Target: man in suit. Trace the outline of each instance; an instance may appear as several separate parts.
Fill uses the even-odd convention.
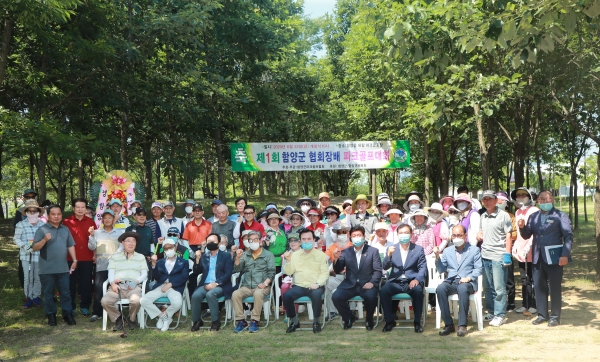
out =
[[[191,329],[192,333],[204,325],[201,317],[201,303],[205,297],[211,314],[211,331],[219,331],[221,324],[219,317],[219,305],[218,298],[223,296],[228,299],[231,298],[232,292],[231,278],[233,267],[233,262],[230,254],[219,250],[219,235],[212,233],[207,236],[206,248],[210,251],[207,253],[203,253],[199,250],[196,251],[196,257],[193,269],[195,275],[202,273],[202,277],[195,291],[192,296],[192,315],[193,325]]]
[[[176,246],[173,240],[168,239],[163,242],[163,246],[165,258],[157,260],[157,255],[152,255],[151,259],[152,273],[153,278],[156,282],[152,290],[144,295],[140,300],[140,304],[152,319],[158,317],[156,327],[163,332],[167,331],[173,319],[173,315],[180,310],[182,303],[182,294],[184,291],[190,270],[188,261],[176,255]],[[161,297],[167,297],[171,303],[163,313],[153,302]]]
[[[372,330],[374,325],[373,320],[373,316],[377,303],[377,297],[379,284],[382,274],[381,259],[377,248],[365,244],[365,229],[361,226],[355,226],[351,228],[350,233],[353,248],[347,248],[342,251],[336,251],[334,255],[333,265],[333,269],[336,274],[340,273],[345,269],[345,278],[336,289],[332,296],[333,303],[344,321],[344,330],[351,328],[355,318],[348,305],[348,300],[353,297],[360,296],[364,299],[367,314],[366,317],[365,326],[368,331]]]
[[[547,322],[549,327],[559,326],[562,301],[562,285],[563,267],[567,265],[571,254],[573,235],[569,216],[553,207],[554,199],[550,191],[542,191],[538,197],[540,211],[533,213],[528,219],[526,224],[523,220],[519,220],[518,225],[522,237],[526,239],[533,236],[533,278],[538,318],[531,323],[537,325]],[[546,246],[562,245],[562,252],[557,264],[551,264],[546,255]],[[551,296],[551,313],[548,317],[548,294],[550,290]]]
[[[388,281],[382,288],[380,292],[380,299],[386,323],[382,332],[390,332],[396,325],[396,314],[392,307],[392,297],[399,293],[407,293],[411,296],[414,314],[414,329],[416,333],[422,333],[423,329],[420,322],[422,317],[423,301],[424,296],[423,289],[427,268],[424,250],[421,246],[411,243],[412,227],[407,224],[400,224],[397,229],[399,243],[394,246],[389,247],[383,262],[383,269],[387,269],[392,268]]]
[[[367,210],[371,208],[372,204],[370,200],[367,199],[366,195],[360,193],[353,202],[352,207],[355,212],[350,217],[350,227],[358,226],[362,226],[365,230],[365,237],[368,241],[374,232],[374,225],[380,220],[376,216],[369,214]]]
[[[438,335],[445,336],[455,331],[452,316],[449,309],[448,296],[454,294],[458,294],[459,304],[458,337],[464,337],[467,333],[467,318],[469,307],[469,296],[475,293],[478,288],[477,279],[481,275],[483,266],[479,249],[466,241],[466,229],[463,225],[459,224],[452,228],[452,234],[451,234],[453,245],[445,249],[440,259],[439,251],[435,251],[437,272],[442,273],[448,272],[448,278],[436,288],[436,292],[439,302],[439,306],[445,325],[444,329]]]

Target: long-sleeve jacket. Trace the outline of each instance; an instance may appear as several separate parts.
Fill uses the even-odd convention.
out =
[[[241,272],[244,276],[241,285],[253,289],[257,288],[258,285],[262,283],[268,278],[272,283],[274,280],[276,270],[273,253],[263,248],[260,255],[255,260],[250,249],[245,251],[240,258],[239,265],[234,265],[234,272]]]
[[[571,253],[573,239],[573,235],[570,221],[568,215],[553,207],[548,213],[544,223],[542,219],[542,211],[534,212],[529,218],[525,226],[520,231],[522,237],[526,239],[533,236],[533,263],[536,264],[541,256],[542,260],[547,263],[548,262],[545,250],[545,246],[563,245],[562,256],[569,257]]]

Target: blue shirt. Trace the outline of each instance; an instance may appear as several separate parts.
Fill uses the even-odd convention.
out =
[[[216,282],[216,272],[215,274],[218,252],[217,254],[213,256],[211,254],[210,259],[210,263],[207,277],[205,281],[205,284],[210,284],[208,283]]]

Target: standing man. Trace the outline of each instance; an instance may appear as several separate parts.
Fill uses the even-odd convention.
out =
[[[533,213],[526,222],[519,219],[518,224],[523,239],[533,237],[533,275],[538,317],[532,324],[538,325],[548,321],[548,326],[552,327],[560,325],[560,320],[562,301],[562,285],[563,267],[568,264],[572,249],[573,235],[568,215],[560,211],[554,207],[554,199],[550,191],[544,191],[539,194],[538,199],[540,211]],[[550,250],[554,250],[559,256],[558,261],[548,257]],[[551,312],[548,316],[548,296],[549,292],[551,296]],[[558,246],[558,248],[551,249],[552,246]]]
[[[211,217],[207,219],[210,223],[213,223],[217,221],[217,207],[223,204],[221,200],[216,199],[212,201],[211,206],[212,211],[212,215]]]
[[[94,261],[94,252],[88,248],[88,242],[90,231],[96,229],[96,223],[90,218],[85,216],[87,201],[82,198],[77,198],[72,201],[73,215],[62,222],[69,230],[75,242],[75,246],[76,258],[78,261],[77,269],[70,275],[70,290],[72,309],[76,310],[76,300],[79,293],[80,298],[80,311],[84,317],[90,316],[90,308],[92,301],[92,280]],[[71,256],[68,261],[72,261]]]
[[[160,235],[163,237],[167,235],[170,227],[176,227],[183,234],[185,230],[185,226],[182,219],[178,218],[174,216],[174,204],[170,201],[166,201],[163,206],[164,217],[157,222],[158,226],[160,230]]]
[[[238,223],[242,223],[244,220],[244,211],[246,204],[247,206],[247,201],[244,197],[240,197],[235,200],[236,214],[234,214],[230,216],[230,220],[235,222]]]
[[[357,198],[353,202],[352,207],[355,213],[350,216],[350,221],[351,227],[358,226],[362,226],[365,230],[365,236],[368,240],[373,233],[375,224],[378,222],[378,218],[373,215],[370,215],[367,211],[372,205],[371,201],[367,199],[366,195],[362,194],[357,196]]]
[[[217,216],[218,220],[212,224],[210,233],[215,233],[219,235],[226,235],[228,243],[227,248],[230,251],[232,246],[237,245],[239,246],[239,241],[233,236],[235,228],[237,224],[233,221],[229,219],[229,213],[228,209],[226,205],[219,205],[217,208]]]
[[[194,219],[194,217],[192,213],[193,209],[193,208],[196,203],[195,201],[191,199],[187,199],[184,204],[183,207],[184,211],[186,215],[183,219],[183,223],[186,225]]]
[[[511,217],[504,211],[500,210],[497,206],[497,201],[496,194],[490,190],[485,190],[482,196],[482,202],[486,210],[481,216],[480,223],[480,230],[477,236],[477,241],[482,242],[481,247],[481,252],[483,261],[484,277],[484,291],[486,303],[487,314],[483,320],[491,320],[489,324],[492,326],[498,327],[506,322],[507,298],[507,291],[508,265],[512,263],[511,255],[512,245],[512,239],[511,235],[512,227]]]
[[[336,308],[344,321],[343,330],[351,328],[355,318],[348,304],[348,300],[356,296],[360,296],[364,299],[366,311],[365,326],[368,332],[374,328],[373,315],[377,305],[377,299],[379,284],[382,274],[381,258],[377,249],[365,243],[365,232],[363,226],[354,226],[350,231],[351,240],[354,248],[347,248],[340,253],[334,253],[333,269],[335,273],[341,273],[345,268],[345,280],[342,281],[333,294],[332,300]]]
[[[194,219],[186,225],[186,227],[182,239],[189,241],[189,246],[193,253],[191,255],[197,251],[202,249],[202,245],[206,243],[207,237],[211,232],[212,223],[204,219],[203,216],[204,212],[201,204],[194,204],[192,208],[192,212]],[[189,276],[188,289],[191,297],[196,289],[197,281],[197,274],[193,273]]]
[[[422,333],[423,329],[420,322],[422,317],[423,303],[424,296],[423,291],[423,287],[427,271],[427,266],[424,251],[422,247],[410,242],[412,233],[412,227],[407,224],[401,224],[398,228],[398,234],[399,244],[388,248],[383,264],[384,269],[392,268],[387,282],[382,288],[380,292],[380,299],[386,324],[383,329],[383,333],[390,332],[396,325],[396,314],[393,308],[392,297],[399,293],[407,293],[411,296],[414,315],[414,331],[417,333]]]
[[[32,247],[33,251],[40,251],[39,268],[39,273],[42,289],[44,311],[48,319],[48,326],[57,326],[56,315],[57,309],[53,299],[55,288],[59,291],[63,318],[68,325],[74,325],[76,324],[73,314],[73,310],[69,285],[69,272],[77,269],[77,261],[75,249],[75,242],[68,228],[61,223],[62,217],[62,209],[57,205],[52,205],[47,209],[48,217],[48,222],[40,227],[35,233]],[[67,258],[67,252],[72,260],[70,267]]]
[[[36,231],[45,223],[39,219],[44,214],[44,209],[40,207],[35,199],[30,199],[26,201],[21,212],[26,218],[18,222],[15,228],[14,243],[19,247],[19,255],[22,266],[23,275],[27,277],[24,280],[24,289],[26,300],[23,306],[26,309],[33,307],[42,306],[41,295],[41,286],[39,276],[39,251],[32,251],[32,245]]]
[[[455,331],[453,319],[449,307],[448,296],[458,294],[459,302],[458,337],[464,337],[467,333],[467,320],[470,302],[468,297],[478,290],[477,278],[482,274],[482,263],[479,249],[466,241],[466,230],[464,226],[459,224],[453,227],[451,233],[451,239],[454,245],[445,248],[441,258],[438,250],[435,251],[437,272],[442,273],[448,272],[447,277],[436,289],[436,294],[438,298],[440,311],[445,324],[443,330],[439,332],[439,336],[447,336]]]
[[[234,331],[236,333],[243,332],[247,327],[250,333],[256,333],[259,329],[260,316],[262,312],[265,297],[270,294],[271,288],[275,275],[275,267],[274,254],[262,247],[261,234],[255,231],[249,231],[248,238],[249,250],[245,251],[238,249],[236,255],[234,266],[234,272],[239,273],[244,275],[240,288],[233,292],[232,301],[237,325]],[[244,316],[244,311],[242,300],[249,296],[254,296],[254,305],[252,311],[251,322],[249,328]]]
[[[162,204],[159,202],[153,202],[151,208],[151,216],[149,219],[147,218],[146,224],[152,229],[154,237],[154,241],[155,245],[158,244],[158,239],[162,236],[160,228],[158,225],[158,221],[161,219],[162,211]]]
[[[250,205],[246,205],[244,211],[244,215],[245,221],[239,225],[239,228],[236,228],[237,232],[232,236],[240,238],[239,243],[239,247],[244,250],[245,247],[241,239],[241,235],[243,231],[252,230],[260,232],[262,236],[266,235],[263,225],[255,220],[255,210],[254,206]]]
[[[130,227],[130,222],[128,218],[124,215],[122,214],[123,206],[120,200],[118,199],[112,199],[109,203],[109,208],[114,212],[116,219],[114,226],[114,228],[119,229],[126,229],[129,225]]]
[[[313,231],[304,228],[300,231],[301,249],[295,252],[287,251],[284,255],[285,260],[284,273],[289,276],[293,275],[293,281],[294,285],[283,295],[283,304],[290,323],[285,333],[293,333],[300,325],[293,302],[300,297],[307,296],[311,299],[313,311],[313,332],[318,334],[321,330],[321,326],[319,322],[322,306],[322,296],[324,292],[324,287],[329,275],[328,258],[322,251],[314,248],[315,237]]]
[[[148,269],[151,270],[151,257],[155,249],[154,236],[151,229],[147,224],[146,220],[147,218],[147,214],[145,209],[141,207],[138,207],[134,215],[135,221],[133,225],[129,226],[126,230],[126,232],[135,232],[140,235],[140,239],[135,248],[135,252],[140,254],[144,256],[147,262]]]

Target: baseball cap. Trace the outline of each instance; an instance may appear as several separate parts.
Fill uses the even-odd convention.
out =
[[[383,222],[379,222],[375,224],[374,229],[375,231],[380,230],[388,230],[388,226],[387,223]]]
[[[495,198],[497,197],[494,191],[490,190],[485,190],[482,195],[481,199],[485,198],[486,197]]]
[[[143,213],[145,215],[147,215],[147,213],[145,209],[146,208],[140,207],[139,206],[136,210],[135,215],[139,215]]]
[[[163,204],[157,201],[156,201],[152,203],[151,208],[152,210],[155,207],[157,207],[161,209],[162,211],[163,206],[161,205]]]
[[[163,209],[165,207],[171,206],[169,207],[174,207],[174,205],[172,201],[165,201],[163,205]]]
[[[223,204],[221,200],[216,199],[212,201],[211,206],[215,205],[219,205]]]
[[[122,206],[122,202],[118,199],[113,199],[109,202],[109,206],[111,206],[116,203],[117,204],[121,206]]]

